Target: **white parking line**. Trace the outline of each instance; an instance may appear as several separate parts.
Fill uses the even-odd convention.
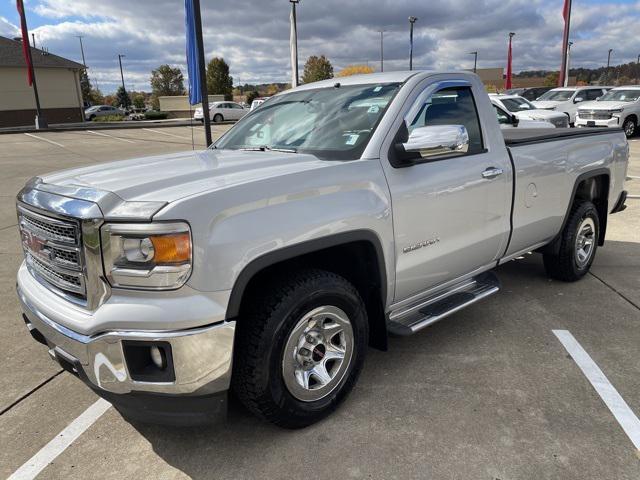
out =
[[[190,137],[181,136],[158,130],[146,128],[143,128],[143,130],[151,132],[168,136],[181,139],[190,139]]]
[[[571,356],[601,398],[614,416],[637,450],[640,452],[640,421],[622,397],[608,380],[601,370],[568,330],[553,330],[553,332]]]
[[[29,133],[24,133],[24,135],[52,144],[64,148],[64,145],[61,144],[47,139],[42,137],[37,136]]]
[[[118,137],[94,131],[88,130],[87,129],[87,133],[89,133],[97,135],[115,139],[121,141],[129,143],[135,143],[135,142],[131,140]]]
[[[111,404],[103,399],[99,399],[72,422],[53,439],[9,477],[9,480],[22,480],[33,479],[68,447],[101,416],[107,411]]]

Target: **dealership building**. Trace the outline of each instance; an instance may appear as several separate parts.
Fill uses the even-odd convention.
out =
[[[44,117],[49,124],[79,122],[83,120],[83,105],[79,75],[84,65],[35,48],[31,48],[40,102]],[[23,53],[21,41],[0,37],[0,128],[5,127],[34,125],[36,113],[34,91],[27,83],[27,68]]]

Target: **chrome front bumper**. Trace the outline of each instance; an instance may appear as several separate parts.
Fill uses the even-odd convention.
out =
[[[230,384],[235,322],[225,322],[205,327],[173,331],[111,331],[90,336],[77,333],[55,322],[42,313],[18,286],[17,291],[25,317],[25,321],[33,336],[47,344],[53,357],[61,363],[71,365],[79,376],[96,390],[119,394],[142,392],[172,395],[209,395],[227,390]],[[166,342],[171,345],[176,381],[168,382],[149,382],[133,380],[128,370],[122,341]]]

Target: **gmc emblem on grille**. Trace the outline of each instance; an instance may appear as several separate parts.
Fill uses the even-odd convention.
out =
[[[46,254],[46,241],[33,233],[25,230],[22,230],[22,238],[23,244],[27,249],[35,254]]]

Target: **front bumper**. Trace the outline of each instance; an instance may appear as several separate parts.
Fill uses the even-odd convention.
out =
[[[579,116],[578,116],[575,123],[576,127],[593,127],[616,128],[620,128],[620,121],[619,117],[613,116],[612,118],[608,119],[593,120],[583,119]]]
[[[48,346],[50,355],[67,370],[75,374],[99,394],[111,402],[128,416],[154,422],[187,424],[208,421],[213,412],[219,412],[230,383],[234,340],[235,322],[224,322],[204,327],[173,331],[109,331],[94,335],[80,334],[48,318],[18,285],[17,290],[27,327],[34,339]],[[170,345],[174,375],[173,381],[142,381],[132,378],[123,342],[161,343]]]

